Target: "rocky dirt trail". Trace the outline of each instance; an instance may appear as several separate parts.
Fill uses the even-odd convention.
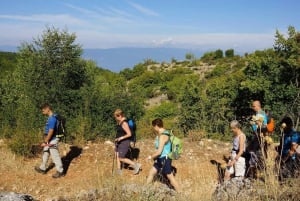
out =
[[[1,154],[0,158],[1,162],[0,171],[0,192],[14,192],[28,194],[38,200],[59,200],[60,197],[73,197],[78,194],[87,192],[93,189],[100,189],[108,186],[110,182],[118,182],[116,176],[112,177],[113,159],[113,145],[110,141],[95,143],[89,143],[82,146],[60,144],[60,149],[64,165],[67,169],[67,173],[64,177],[57,179],[53,179],[51,175],[55,173],[55,168],[50,169],[45,176],[34,171],[34,166],[39,165],[41,160],[40,156],[33,158],[26,158],[18,157],[10,152],[2,139],[0,145]],[[209,162],[213,159],[221,160],[224,154],[228,154],[230,149],[230,143],[217,142],[210,140],[203,140],[195,142],[187,140],[184,141],[184,152],[181,158],[173,163],[177,170],[176,178],[181,184],[187,196],[192,200],[200,200],[196,198],[205,193],[208,198],[214,190],[217,182],[217,174],[216,167]],[[137,175],[132,175],[131,169],[124,169],[122,177],[121,183],[136,184],[140,186],[144,185],[148,172],[153,163],[145,160],[148,155],[153,152],[153,140],[140,140],[136,145],[135,151],[139,152],[139,156],[138,160],[142,165],[142,171]]]

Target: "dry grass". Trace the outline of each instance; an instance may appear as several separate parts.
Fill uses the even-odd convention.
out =
[[[107,193],[101,197],[106,200],[142,200],[138,193],[135,197],[125,198],[122,194],[121,187],[125,185],[136,185],[140,187],[144,187],[148,172],[153,163],[144,160],[153,150],[153,140],[141,140],[137,143],[136,147],[140,149],[140,153],[138,161],[143,164],[142,171],[137,175],[133,175],[131,170],[125,169],[122,176],[112,176],[113,152],[113,145],[102,142],[95,144],[91,143],[83,145],[79,145],[71,147],[67,146],[61,148],[62,155],[67,154],[69,160],[69,164],[67,173],[65,177],[58,179],[54,179],[50,176],[55,172],[55,168],[51,169],[46,175],[40,175],[33,170],[34,166],[40,163],[40,156],[28,159],[13,155],[8,149],[5,142],[0,143],[1,156],[0,177],[0,191],[10,191],[29,194],[41,201],[53,199],[60,200],[71,197],[75,200],[80,200],[80,198],[76,199],[76,196],[94,189],[109,189]],[[184,153],[181,159],[173,162],[173,164],[177,169],[176,179],[181,184],[186,196],[175,196],[176,200],[180,200],[203,201],[210,201],[217,184],[217,168],[209,162],[214,159],[222,162],[223,154],[228,154],[230,149],[230,144],[207,140],[203,139],[201,142],[184,140]],[[269,200],[265,198],[271,197],[279,201],[283,191],[289,191],[278,183],[277,177],[272,168],[273,166],[272,158],[270,153],[267,163],[268,170],[262,176],[266,180],[262,185],[260,182],[260,188],[265,188],[270,195],[268,195],[260,200]],[[77,154],[69,156],[71,150],[81,151],[81,155]],[[159,186],[162,184],[157,181],[153,184]],[[151,200],[151,196],[146,199]]]

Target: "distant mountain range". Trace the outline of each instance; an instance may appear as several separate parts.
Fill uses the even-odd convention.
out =
[[[169,62],[173,59],[179,60],[185,60],[186,54],[189,53],[193,54],[197,58],[202,57],[203,52],[199,50],[194,50],[175,48],[114,48],[110,49],[85,49],[83,54],[83,58],[92,60],[96,62],[99,67],[103,68],[108,69],[114,72],[118,72],[126,68],[133,68],[136,64],[141,63],[148,59],[159,62]]]
[[[136,64],[141,63],[148,59],[159,62],[169,62],[173,59],[180,61],[185,59],[187,53],[193,54],[196,58],[200,58],[203,55],[204,51],[199,50],[195,50],[176,48],[133,48],[130,47],[126,48],[121,48],[99,49],[84,49],[82,57],[88,60],[93,60],[100,67],[114,72],[118,72],[126,68],[133,68]],[[0,46],[0,51],[14,52],[18,51],[17,47],[7,46]]]

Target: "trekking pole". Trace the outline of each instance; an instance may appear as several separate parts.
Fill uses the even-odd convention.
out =
[[[113,156],[112,169],[112,176],[114,176],[114,170],[115,166],[114,168],[115,160],[116,156],[117,157],[116,151],[114,150]],[[117,144],[115,142],[115,149],[116,149]]]
[[[280,154],[278,165],[278,174],[279,176],[281,163],[282,157],[283,148],[284,138],[284,132],[283,132],[285,125],[282,124],[281,127],[280,131],[281,130],[280,136],[282,137],[281,141]]]

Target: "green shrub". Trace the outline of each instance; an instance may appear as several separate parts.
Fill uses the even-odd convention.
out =
[[[17,131],[14,136],[13,136],[9,142],[9,147],[13,153],[17,154],[17,155],[29,157],[33,156],[33,154],[31,152],[32,147],[39,142],[42,141],[42,133],[35,130],[30,131],[26,130],[21,130],[23,131]]]

